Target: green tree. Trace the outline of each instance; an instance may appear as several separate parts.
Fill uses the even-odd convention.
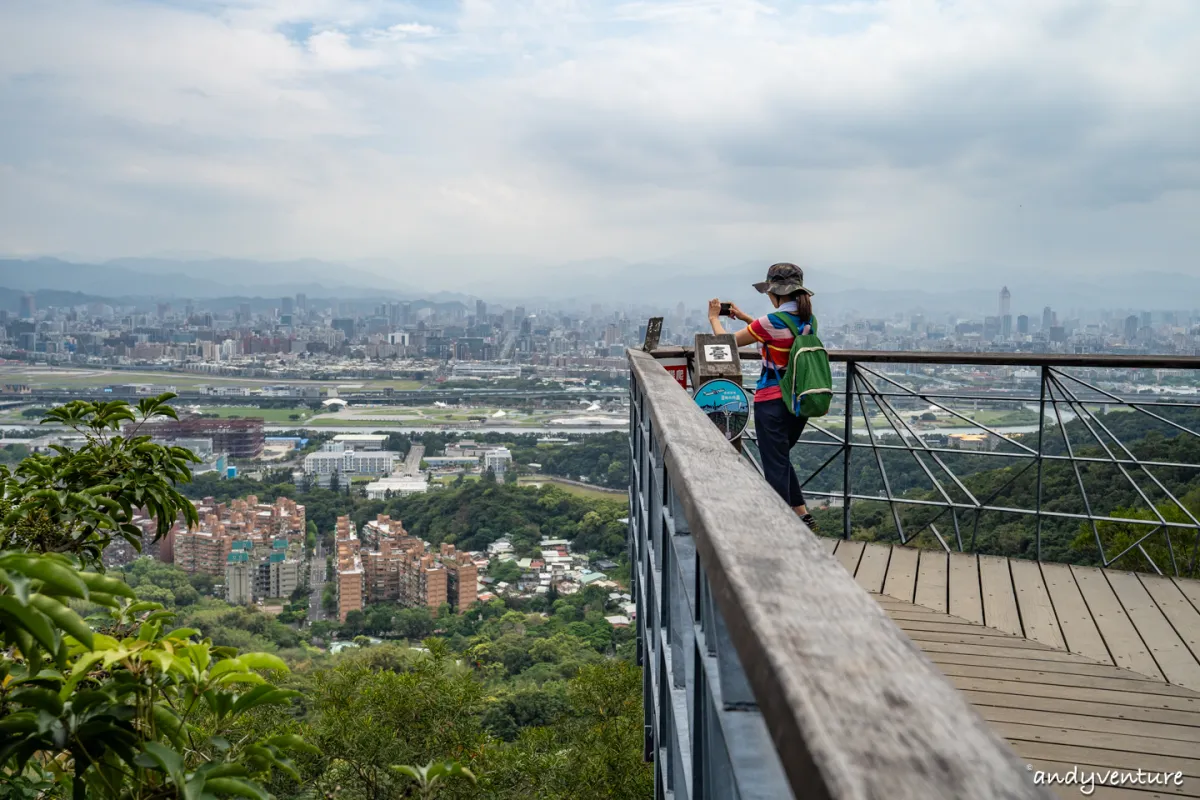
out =
[[[6,553],[0,561],[0,702],[5,722],[0,732],[0,773],[38,783],[50,779],[73,798],[180,797],[186,792],[216,795],[262,796],[261,782],[278,769],[299,778],[288,752],[313,750],[298,737],[225,738],[242,717],[263,706],[289,704],[296,693],[275,688],[262,673],[285,674],[288,667],[276,657],[221,648],[189,629],[162,630],[173,616],[157,603],[131,600],[134,591],[116,578],[79,571],[70,559],[60,554]],[[71,598],[110,608],[94,630],[68,606]]]
[[[56,422],[84,436],[84,444],[75,450],[55,445],[53,454],[33,454],[12,469],[0,465],[0,550],[70,553],[89,563],[99,563],[100,554],[111,539],[118,535],[140,550],[143,531],[132,522],[135,511],[144,507],[155,520],[155,538],[163,537],[178,518],[191,525],[199,521],[195,508],[176,487],[192,479],[189,464],[199,460],[185,448],[153,444],[148,436],[137,435],[142,423],[160,417],[177,418],[176,412],[167,403],[174,395],[166,394],[141,400],[135,408],[122,401],[98,403],[75,401],[47,412],[43,422]]]

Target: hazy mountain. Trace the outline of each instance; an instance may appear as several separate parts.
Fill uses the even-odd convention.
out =
[[[405,287],[386,277],[344,265],[313,260],[266,262],[231,259],[181,260],[134,258],[118,259],[96,264],[75,263],[49,258],[32,260],[0,259],[0,285],[25,292],[54,287],[68,287],[72,290],[108,296],[128,295],[163,297],[209,298],[234,295],[269,296],[300,292],[330,296],[397,296],[405,293]]]

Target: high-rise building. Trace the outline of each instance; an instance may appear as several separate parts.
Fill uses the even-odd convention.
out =
[[[1019,315],[1017,318],[1017,333],[1021,335],[1026,335],[1030,333],[1030,318],[1026,315]]]
[[[225,571],[225,599],[228,603],[236,605],[244,605],[252,602],[253,571],[250,562],[250,553],[244,550],[239,550],[228,553]]]
[[[1042,318],[1042,330],[1048,332],[1051,328],[1056,326],[1057,322],[1055,314],[1049,306],[1045,306],[1043,311]]]
[[[294,298],[290,296],[283,296],[281,299],[281,304],[280,309],[281,315],[289,315],[293,313],[294,309]]]
[[[36,304],[34,294],[23,294],[20,300],[20,318],[30,320],[34,319],[36,311]]]
[[[1127,344],[1136,342],[1139,326],[1139,319],[1137,315],[1129,315],[1124,322],[1124,338]]]
[[[1012,332],[1011,298],[1011,294],[1007,286],[1003,286],[1000,293],[999,304],[1000,334],[1002,338],[1007,339],[1011,338]]]
[[[356,332],[355,318],[334,318],[330,324],[333,329],[342,331],[347,340],[354,340]]]
[[[477,300],[476,305],[476,311],[475,315],[477,324],[485,324],[487,317],[487,303],[482,300]]]
[[[297,311],[304,312],[308,310],[308,303],[306,293],[298,293],[295,297],[295,305]]]

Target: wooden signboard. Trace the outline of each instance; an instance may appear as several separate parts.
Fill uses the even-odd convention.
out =
[[[646,330],[644,342],[642,348],[644,352],[651,352],[658,347],[661,334],[663,319],[662,317],[654,317],[649,319]]]

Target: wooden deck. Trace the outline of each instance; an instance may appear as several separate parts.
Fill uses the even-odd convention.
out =
[[[1200,582],[1109,570],[932,551],[823,538],[828,549],[990,723],[1033,768],[1066,775],[1074,766],[1087,773],[1111,770],[1184,773],[1182,785],[1096,787],[1093,798],[1200,797]],[[1062,797],[1084,797],[1077,787],[1054,787]]]

